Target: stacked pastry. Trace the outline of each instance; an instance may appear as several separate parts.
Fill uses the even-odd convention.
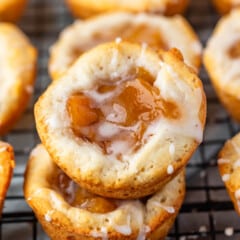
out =
[[[161,50],[155,51],[145,45],[139,45],[118,40],[100,45],[83,54],[56,80],[48,88],[35,104],[35,114],[37,129],[43,145],[39,145],[32,153],[26,171],[24,190],[27,201],[33,209],[48,235],[53,239],[161,239],[166,236],[180,208],[185,193],[184,167],[201,141],[206,115],[206,101],[201,82],[192,69],[185,64],[179,51],[175,49],[167,52]]]

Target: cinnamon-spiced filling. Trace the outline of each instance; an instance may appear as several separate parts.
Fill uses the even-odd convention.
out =
[[[229,56],[233,59],[240,58],[240,39],[239,41],[235,42],[235,44],[230,47],[228,51]]]
[[[119,160],[122,160],[122,153],[130,154],[136,151],[151,137],[152,133],[148,134],[146,130],[152,124],[163,117],[170,119],[180,119],[180,112],[177,106],[174,102],[167,101],[162,98],[159,89],[152,85],[156,79],[148,72],[144,68],[138,67],[124,79],[120,79],[111,84],[107,84],[99,86],[94,89],[71,95],[67,102],[67,109],[71,122],[71,127],[75,135],[86,141],[96,144],[102,148],[104,154],[113,156]]]
[[[117,205],[115,204],[114,200],[109,199],[100,197],[89,192],[81,188],[75,183],[65,174],[60,170],[58,170],[58,173],[55,180],[54,185],[55,190],[57,190],[71,206],[76,207],[82,209],[84,209],[93,213],[107,213],[112,211],[116,209]]]

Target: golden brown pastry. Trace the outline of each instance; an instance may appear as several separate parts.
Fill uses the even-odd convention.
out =
[[[14,155],[13,148],[8,144],[1,141],[0,142],[0,212],[2,211],[4,200],[12,177],[14,165],[15,165],[14,159]]]
[[[239,133],[231,139],[227,141],[222,149],[219,154],[218,165],[220,173],[230,197],[238,214],[240,215],[240,135]]]
[[[49,66],[49,71],[52,79],[56,79],[63,75],[66,70],[70,67],[81,54],[93,47],[101,43],[115,40],[118,41],[124,40],[132,42],[136,42],[142,44],[146,44],[156,50],[161,48],[167,50],[174,47],[178,48],[183,55],[185,62],[197,71],[199,69],[201,62],[201,50],[202,48],[197,36],[194,32],[189,23],[181,16],[168,17],[146,14],[118,13],[111,13],[103,15],[83,21],[78,21],[63,30],[57,42],[51,47]]]
[[[106,239],[113,240],[142,239],[157,240],[164,239],[171,227],[183,201],[185,190],[185,185],[184,172],[181,173],[159,191],[153,195],[143,199],[127,200],[108,199],[93,194],[81,188],[64,174],[53,162],[47,152],[42,145],[38,145],[33,151],[30,157],[25,174],[24,191],[25,197],[28,203],[35,213],[38,219],[46,232],[52,240],[64,240],[68,239],[81,240]]]
[[[213,3],[215,7],[220,14],[225,14],[231,11],[231,10],[240,6],[240,1],[238,0],[212,0]]]
[[[158,13],[166,15],[173,15],[179,13],[183,13],[187,6],[188,6],[189,0],[157,0],[159,1],[151,0],[134,0],[130,1],[124,0],[119,1],[115,0],[97,0],[99,1],[93,0],[65,0],[65,1],[73,15],[78,18],[86,18],[103,13],[121,11],[131,12],[134,13],[145,12]]]
[[[83,187],[97,194],[105,196],[124,199],[141,197],[155,192],[182,170],[201,141],[206,115],[206,101],[201,82],[194,72],[184,64],[181,54],[175,49],[168,52],[155,52],[145,46],[125,42],[117,43],[113,42],[101,45],[83,54],[67,72],[63,77],[53,82],[47,90],[40,98],[35,105],[35,118],[39,135],[44,145],[57,165],[62,169],[74,180]]]
[[[7,21],[14,22],[18,20],[22,15],[27,3],[27,0],[1,0],[0,3],[0,22],[3,21]]]
[[[34,87],[36,67],[37,55],[37,51],[31,44],[27,37],[15,26],[9,23],[0,23],[0,49],[1,47],[0,56],[0,125],[0,135],[4,134],[11,129],[25,109],[33,92]]]
[[[240,70],[239,66],[240,62],[240,31],[239,33],[240,25],[240,9],[232,11],[229,15],[224,16],[218,23],[214,31],[207,44],[206,48],[204,52],[204,63],[206,68],[208,72],[213,85],[220,100],[229,113],[236,121],[240,121],[240,100],[239,96],[240,88]]]

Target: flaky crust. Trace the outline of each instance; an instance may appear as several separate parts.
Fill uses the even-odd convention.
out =
[[[0,54],[1,67],[0,88],[0,135],[2,135],[9,131],[18,119],[25,109],[31,96],[33,92],[35,79],[37,55],[37,51],[31,44],[25,35],[15,26],[9,23],[0,23],[0,45],[1,49]]]
[[[239,57],[233,58],[229,55],[229,49],[240,40],[240,36],[238,30],[240,26],[240,9],[236,9],[231,12],[232,13],[223,17],[218,23],[213,33],[208,42],[205,50],[204,51],[204,64],[208,72],[213,85],[220,100],[229,113],[236,121],[240,121],[240,107],[239,109],[240,101],[239,97],[240,85],[240,78],[239,61]]]
[[[110,12],[123,11],[135,13],[144,12],[160,13],[166,15],[173,15],[179,13],[183,13],[187,6],[188,6],[189,0],[157,0],[159,1],[153,0],[134,0],[130,1],[124,0],[120,1],[112,0],[101,0],[97,1],[93,0],[65,0],[66,3],[71,11],[75,17],[80,18],[86,18],[103,13]]]
[[[136,198],[150,194],[161,188],[166,182],[171,180],[186,164],[202,139],[202,135],[206,116],[206,101],[201,82],[194,72],[183,63],[181,55],[177,50],[155,53],[151,49],[128,43],[123,42],[119,43],[110,43],[101,45],[82,55],[63,77],[53,82],[47,90],[39,99],[35,105],[35,112],[36,124],[40,138],[56,164],[81,186],[100,195],[117,198]],[[95,87],[99,84],[104,84],[105,79],[115,82],[119,76],[125,76],[129,71],[137,66],[141,66],[152,74],[155,79],[154,86],[160,89],[161,97],[179,105],[180,119],[172,120],[164,117],[147,129],[154,134],[136,153],[124,154],[124,161],[109,158],[96,144],[87,142],[75,135],[72,130],[70,120],[66,108],[68,98],[74,93]]]
[[[0,5],[0,21],[14,22],[18,20],[22,15],[27,3],[27,0],[1,0]]]
[[[3,205],[6,194],[12,177],[14,165],[15,165],[14,159],[14,155],[13,148],[8,144],[1,141],[0,142],[0,212],[2,212]]]
[[[182,53],[186,63],[198,71],[201,63],[201,44],[196,34],[188,22],[181,16],[168,17],[151,15],[150,14],[114,13],[108,13],[110,14],[100,15],[100,16],[83,21],[79,20],[62,31],[58,40],[51,48],[49,66],[49,72],[53,80],[56,79],[63,75],[66,70],[71,66],[80,55],[82,53],[99,44],[104,42],[113,41],[118,38],[123,38],[123,40],[130,40],[124,38],[124,34],[134,33],[137,27],[144,26],[148,28],[154,29],[154,35],[148,38],[141,39],[141,36],[136,35],[136,42],[145,43],[151,46],[153,37],[157,38],[160,36],[164,45],[165,50],[175,47],[179,49]],[[147,28],[144,34],[149,35]],[[160,42],[158,48],[162,48]]]
[[[54,240],[71,239],[79,240],[87,239],[89,240],[106,238],[110,240],[125,239],[147,239],[155,240],[164,239],[172,225],[184,199],[185,191],[185,174],[182,172],[158,192],[152,196],[145,199],[144,203],[138,200],[118,200],[118,206],[115,210],[105,213],[92,213],[84,209],[71,206],[64,198],[54,187],[51,183],[51,179],[57,174],[58,168],[53,162],[48,154],[42,145],[38,145],[33,151],[27,165],[24,182],[24,194],[28,203],[35,213],[47,234]]]
[[[238,214],[240,215],[240,135],[239,133],[231,139],[227,141],[222,149],[219,154],[218,163],[219,171],[231,199]]]
[[[240,1],[236,0],[212,0],[213,3],[218,12],[223,15],[224,14],[226,14],[232,10],[232,9],[240,6]]]

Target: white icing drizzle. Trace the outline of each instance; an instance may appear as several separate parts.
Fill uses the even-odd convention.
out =
[[[239,189],[235,191],[235,198],[240,200],[240,189]]]
[[[52,220],[51,214],[52,215],[54,211],[55,210],[48,210],[44,217],[47,222],[51,222]]]
[[[122,38],[121,37],[117,37],[115,40],[116,43],[118,44],[122,42]]]
[[[121,105],[114,103],[113,106],[113,112],[109,114],[106,118],[106,120],[111,121],[118,123],[119,122],[123,122],[126,118],[127,114],[125,108],[124,109]]]
[[[174,170],[174,169],[173,165],[169,164],[171,165],[168,165],[167,169],[167,173],[170,175],[173,174]]]
[[[230,178],[230,174],[224,174],[222,177],[223,182],[225,182],[229,180]]]
[[[201,142],[203,135],[203,127],[199,118],[199,113],[202,101],[202,92],[200,88],[193,89],[189,85],[179,78],[178,74],[174,71],[172,67],[166,63],[160,62],[161,67],[154,85],[160,89],[161,89],[161,95],[163,99],[172,101],[178,105],[179,110],[181,110],[181,118],[176,121],[167,119],[162,120],[161,124],[161,128],[166,128],[169,132],[173,131],[174,134],[178,134],[195,139],[197,142]]]
[[[117,67],[118,61],[118,54],[119,54],[117,49],[114,49],[112,53],[112,58],[110,64],[110,65],[114,65],[112,66]]]
[[[52,129],[62,128],[63,124],[63,123],[60,119],[55,116],[57,115],[51,115],[51,117],[47,119],[45,120],[47,121],[45,121],[48,126]]]
[[[95,238],[99,238],[98,237],[102,238],[102,240],[108,240],[108,235],[106,227],[101,227],[100,231],[96,230],[92,230],[90,233],[91,236]]]
[[[231,162],[229,161],[231,160],[227,159],[220,158],[219,160],[218,158],[218,163],[219,165],[223,164],[227,164]]]
[[[159,207],[160,207],[166,211],[171,214],[175,213],[175,210],[173,206],[167,206],[163,204],[159,203],[161,202],[154,201],[153,203]]]
[[[111,137],[115,135],[119,132],[119,128],[114,124],[107,122],[105,122],[101,124],[98,129],[99,133],[99,135],[101,135],[103,137]]]
[[[138,240],[146,240],[147,233],[151,231],[149,230],[151,230],[149,226],[145,225],[143,225],[138,234],[137,239]]]
[[[175,152],[175,146],[172,142],[169,146],[169,152],[171,156],[174,156]]]
[[[132,231],[130,223],[131,217],[129,214],[127,217],[127,223],[124,225],[114,225],[114,229],[118,232],[124,235],[131,235]]]

